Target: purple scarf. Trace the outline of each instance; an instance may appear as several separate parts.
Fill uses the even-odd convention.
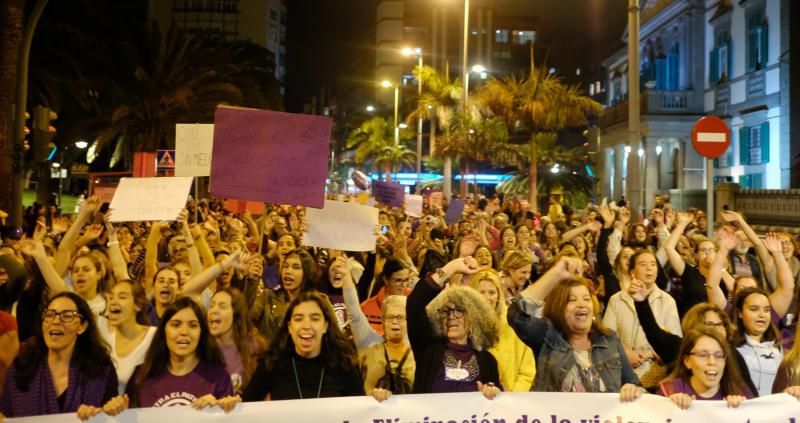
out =
[[[70,365],[67,388],[63,393],[64,398],[63,407],[60,407],[53,383],[46,357],[42,360],[34,374],[26,391],[20,390],[17,385],[17,375],[16,364],[11,368],[8,374],[0,403],[0,411],[8,417],[17,417],[52,414],[76,412],[80,405],[84,404],[100,407],[117,393],[117,385],[116,372],[110,363],[100,376],[92,378],[79,374],[74,358]]]

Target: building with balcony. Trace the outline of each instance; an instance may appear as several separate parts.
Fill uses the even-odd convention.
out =
[[[791,98],[797,98],[797,89],[789,90],[789,0],[641,0],[640,61],[634,71],[639,72],[641,81],[640,108],[643,148],[632,152],[628,144],[628,49],[622,49],[603,62],[607,73],[606,110],[600,122],[601,132],[599,147],[600,194],[612,198],[619,198],[626,193],[628,154],[639,154],[644,184],[644,198],[649,206],[655,193],[673,189],[706,188],[705,160],[697,154],[691,144],[691,134],[694,123],[702,116],[713,115],[723,118],[732,129],[732,143],[724,156],[714,161],[715,182],[736,182],[747,188],[786,188],[790,186],[790,158],[795,154],[790,142],[791,126],[789,117]],[[627,31],[623,38],[627,43]]]

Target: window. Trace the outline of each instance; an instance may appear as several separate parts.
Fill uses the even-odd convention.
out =
[[[495,32],[495,42],[498,43],[508,43],[509,41],[509,30],[505,29],[497,29]]]
[[[739,132],[740,138],[740,160],[742,165],[755,165],[768,163],[770,155],[769,122],[765,122],[760,125],[748,127],[742,127]]]
[[[529,43],[533,43],[535,38],[535,31],[512,31],[512,43],[517,44],[523,45]]]
[[[733,51],[731,43],[731,37],[728,29],[717,31],[715,38],[715,47],[709,52],[709,81],[711,85],[715,85],[719,83],[726,82],[730,79],[730,73],[732,68],[733,58]]]
[[[739,184],[742,189],[759,189],[763,188],[762,176],[761,172],[756,174],[749,174],[740,176]]]
[[[762,69],[766,66],[768,55],[768,29],[763,7],[750,12],[747,17],[747,46],[746,50],[747,58],[747,70],[752,71]]]

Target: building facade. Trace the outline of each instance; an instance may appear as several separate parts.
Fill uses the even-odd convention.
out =
[[[672,189],[706,189],[705,159],[696,154],[691,144],[691,134],[694,123],[702,116],[711,115],[722,117],[732,129],[732,142],[726,154],[713,162],[714,182],[736,182],[747,188],[786,188],[790,186],[790,150],[789,87],[789,0],[641,0],[640,62],[632,70],[628,65],[627,49],[620,50],[603,63],[607,73],[605,89],[607,107],[602,119],[599,145],[600,189],[601,196],[618,199],[628,190],[626,178],[629,154],[638,154],[643,178],[644,197],[648,209],[656,193]],[[628,145],[628,94],[627,79],[629,70],[639,72],[641,81],[640,109],[643,147],[633,152]]]
[[[171,25],[194,32],[216,34],[229,39],[248,40],[265,48],[272,53],[275,66],[275,77],[281,84],[281,92],[285,81],[286,67],[287,0],[149,0],[149,17],[157,22],[163,32]]]

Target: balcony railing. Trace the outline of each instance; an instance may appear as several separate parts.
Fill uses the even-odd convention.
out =
[[[648,90],[641,93],[640,113],[643,115],[661,115],[693,113],[698,111],[693,110],[691,102],[694,97],[694,90],[674,91]],[[606,108],[600,121],[602,128],[626,121],[628,118],[628,100],[623,100],[613,106]]]

